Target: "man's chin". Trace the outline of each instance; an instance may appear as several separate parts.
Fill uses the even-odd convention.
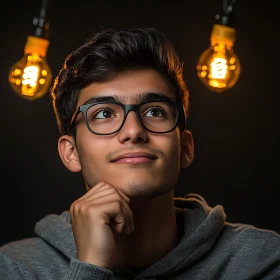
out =
[[[137,181],[139,182],[133,181],[130,182],[128,182],[121,187],[120,189],[132,200],[136,202],[137,201],[147,201],[164,194],[169,192],[174,189],[171,185],[157,185],[149,183],[143,182]]]

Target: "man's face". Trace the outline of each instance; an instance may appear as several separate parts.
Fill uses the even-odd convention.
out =
[[[180,134],[177,128],[171,132],[162,134],[155,134],[144,129],[139,122],[135,112],[131,111],[128,115],[126,120],[120,131],[111,135],[95,135],[89,131],[83,119],[82,113],[80,113],[77,119],[78,123],[76,127],[76,147],[82,169],[82,173],[88,188],[92,187],[101,181],[108,183],[122,191],[131,198],[150,198],[172,190],[176,184],[180,168]],[[168,84],[160,74],[154,70],[149,69],[135,71],[123,72],[110,81],[92,84],[80,92],[77,107],[84,104],[89,98],[100,96],[117,96],[126,104],[133,104],[137,103],[137,95],[145,93],[161,93],[175,101],[175,96]]]

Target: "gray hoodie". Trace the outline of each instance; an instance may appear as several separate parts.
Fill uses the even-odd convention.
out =
[[[77,260],[77,253],[71,226],[70,216],[68,210],[59,215],[50,214],[38,222],[35,227],[35,237],[8,243],[0,248],[0,280],[16,280],[20,279],[31,280],[65,280],[138,279],[199,280],[227,280],[231,279],[238,280],[260,279],[271,280],[280,280],[280,236],[276,232],[257,228],[250,225],[228,223],[222,205],[211,208],[202,197],[196,194],[190,194],[183,198],[174,200],[178,220],[182,224],[183,235],[177,247],[160,260],[138,274],[123,267],[114,267],[111,271]]]

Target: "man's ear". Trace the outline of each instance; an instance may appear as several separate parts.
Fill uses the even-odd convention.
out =
[[[81,170],[81,166],[77,149],[76,148],[75,142],[72,136],[66,135],[64,135],[59,138],[58,143],[58,151],[61,159],[66,168],[72,172],[80,172]]]
[[[180,164],[181,168],[185,168],[189,166],[192,162],[194,157],[194,144],[193,137],[191,132],[187,130],[184,130],[181,134],[181,149]]]

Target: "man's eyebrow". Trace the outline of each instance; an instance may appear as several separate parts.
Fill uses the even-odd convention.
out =
[[[152,100],[159,100],[174,101],[169,97],[162,93],[145,92],[144,93],[140,93],[136,95],[136,100],[139,104],[140,103]]]
[[[174,102],[171,98],[162,93],[146,92],[142,92],[144,93],[138,93],[133,96],[122,96],[118,95],[104,96],[93,96],[88,99],[84,104],[84,105],[97,102],[115,102],[126,103],[125,101],[129,99],[130,103],[134,103],[138,104],[144,102],[146,102],[152,100],[164,100]]]
[[[84,105],[97,102],[110,102],[114,101],[112,102],[118,101],[116,102],[121,102],[120,100],[120,96],[114,95],[110,96],[93,96],[88,99],[84,104]]]

